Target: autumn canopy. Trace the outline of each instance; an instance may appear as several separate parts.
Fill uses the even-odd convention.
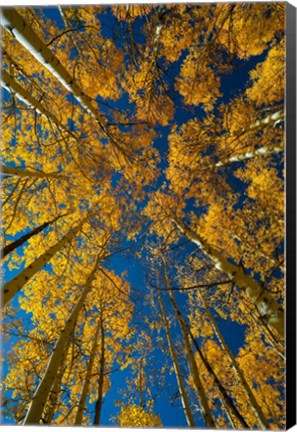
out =
[[[199,4],[137,5],[2,9],[2,127],[3,289],[3,424],[104,425],[147,427],[178,426],[245,429],[281,429],[285,427],[284,390],[284,163],[284,109],[285,3],[207,3]]]

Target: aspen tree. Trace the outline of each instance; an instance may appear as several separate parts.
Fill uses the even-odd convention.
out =
[[[180,220],[173,219],[173,221],[181,232],[191,241],[199,246],[199,247],[215,264],[217,268],[227,274],[237,286],[245,292],[248,297],[256,307],[259,312],[272,327],[276,329],[282,337],[284,334],[284,312],[281,306],[271,295],[268,291],[251,277],[247,275],[241,267],[232,264],[218,251],[207,243],[199,234],[195,233],[190,229]]]
[[[98,394],[96,402],[95,407],[94,425],[100,425],[101,412],[102,408],[103,400],[103,389],[104,379],[105,357],[105,332],[103,318],[101,314],[100,319],[100,336],[101,340],[100,349],[99,375],[98,384]]]
[[[93,368],[97,347],[101,323],[99,318],[97,324],[92,347],[87,367],[86,375],[85,376],[81,394],[75,419],[74,425],[81,425],[82,423],[87,398],[90,384],[91,376],[93,372]]]
[[[20,85],[4,70],[2,72],[2,78],[5,86],[12,90],[21,101],[35,109],[39,113],[44,116],[48,119],[53,121],[57,126],[59,128],[74,138],[77,139],[74,133],[72,132],[58,120],[58,118],[33,96]],[[12,172],[12,174],[16,174],[16,172]],[[22,175],[19,173],[18,171],[18,175]]]
[[[207,427],[214,428],[215,424],[208,402],[201,380],[199,372],[195,361],[193,352],[185,325],[185,324],[180,314],[173,292],[171,288],[171,283],[169,278],[166,260],[163,254],[161,256],[162,258],[166,283],[169,293],[170,298],[172,303],[178,320],[183,337],[186,352],[194,384],[196,391],[200,404],[201,412]]]
[[[192,332],[188,325],[185,323],[186,327],[188,328],[189,334],[194,345],[201,359],[207,370],[214,380],[214,384],[217,389],[220,396],[222,402],[227,412],[229,419],[235,430],[236,426],[234,423],[231,413],[233,414],[235,418],[239,421],[243,428],[249,429],[249,427],[245,420],[238,410],[230,396],[228,394],[226,390],[221,383],[212,367],[203,353],[199,346],[197,341],[194,337]]]
[[[222,138],[234,138],[234,142],[238,140],[243,139],[244,135],[250,134],[254,132],[262,131],[268,127],[273,128],[279,123],[284,121],[285,118],[284,111],[276,111],[263,118],[255,121],[254,123],[243,129],[236,130],[231,133],[222,135]],[[256,156],[263,156],[268,155],[274,153],[279,153],[284,151],[284,142],[277,142],[269,142],[264,145],[259,146],[259,148],[254,148],[246,152],[233,155],[226,158],[220,159],[216,164],[217,167],[219,167],[229,163],[235,162],[242,161],[253,158]]]
[[[60,4],[58,7],[58,9],[59,11],[65,27],[66,29],[71,27],[68,19],[64,9]],[[79,46],[76,42],[74,37],[71,37],[72,42],[75,47],[76,51],[79,52],[81,58],[83,58],[83,56],[80,50]]]
[[[231,157],[222,161],[217,162],[215,166],[220,167],[229,163],[244,161],[248,159],[252,159],[256,156],[264,156],[266,155],[280,153],[284,151],[284,144],[279,144],[281,143],[276,142],[253,150],[246,153],[239,154],[235,156],[231,156]]]
[[[142,366],[143,359],[141,358],[139,362],[139,405],[142,407],[144,407],[143,396],[143,364]]]
[[[61,335],[57,341],[52,354],[48,363],[47,368],[41,381],[37,388],[32,401],[30,405],[25,419],[23,424],[39,424],[47,399],[54,381],[57,375],[59,367],[65,355],[65,348],[67,345],[67,341],[74,330],[77,318],[84,304],[86,297],[92,288],[92,284],[95,279],[100,257],[100,253],[96,259],[94,266],[86,281],[85,286],[78,302],[67,320],[65,327]]]
[[[48,400],[49,406],[48,410],[46,410],[44,417],[44,423],[47,424],[52,424],[53,419],[56,411],[57,409],[57,405],[59,394],[61,390],[61,381],[63,377],[65,366],[66,365],[61,365],[59,369],[56,377],[53,383],[53,384]]]
[[[194,427],[196,426],[190,406],[185,387],[183,381],[182,374],[179,365],[175,348],[172,339],[170,331],[170,326],[161,297],[160,293],[158,291],[158,299],[160,304],[163,322],[165,323],[165,330],[168,344],[173,364],[177,381],[182,405],[185,415],[187,423],[189,427]]]
[[[89,216],[87,216],[76,226],[72,229],[61,239],[54,245],[48,249],[48,250],[10,281],[6,283],[3,287],[3,304],[5,305],[12,299],[14,295],[18,293],[29,280],[43,267],[48,263],[53,256],[63,248],[63,246],[72,240],[80,230],[85,222]]]
[[[207,302],[205,298],[202,294],[198,294],[200,299],[201,299],[205,308],[206,314],[217,337],[219,341],[227,355],[237,377],[241,383],[243,387],[248,400],[254,413],[261,428],[265,430],[270,429],[270,426],[263,413],[261,408],[256,400],[252,390],[246,380],[236,360],[228,346],[225,341],[216,323],[209,309]]]
[[[13,8],[5,8],[2,15],[3,19],[2,24],[6,30],[10,31],[18,41],[28,49],[33,56],[57,78],[64,87],[74,95],[77,100],[86,110],[89,113],[101,124],[102,122],[102,117],[98,114],[98,109],[93,106],[89,97],[85,95],[83,91],[77,86],[72,76],[67,71],[57,58],[26,22],[22,16]]]
[[[49,226],[51,225],[65,215],[60,215],[48,222],[46,222],[35,228],[30,231],[8,245],[3,248],[3,258],[17,248],[21,246],[32,237],[37,234],[41,232]]]
[[[8,175],[20,177],[34,177],[47,179],[48,178],[59,178],[59,177],[58,173],[46,173],[39,171],[32,171],[25,169],[21,169],[16,167],[12,167],[1,164],[0,168],[2,173]]]

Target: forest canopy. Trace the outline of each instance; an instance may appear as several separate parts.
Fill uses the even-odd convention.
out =
[[[285,428],[284,347],[284,113],[285,3],[236,3],[31,7],[2,8],[2,151],[1,172],[2,194],[3,338],[2,423],[22,425],[99,425],[145,427],[181,427],[277,430]]]

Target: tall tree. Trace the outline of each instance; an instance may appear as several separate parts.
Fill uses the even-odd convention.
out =
[[[220,270],[226,273],[239,288],[243,289],[252,302],[255,304],[262,316],[264,316],[268,323],[273,327],[283,336],[284,334],[284,312],[282,308],[273,298],[268,291],[253,279],[244,273],[246,272],[240,266],[236,266],[228,262],[228,260],[221,255],[222,254],[208,244],[202,237],[197,234],[192,232],[185,224],[180,221],[175,221],[178,227],[187,237],[201,248],[215,263]]]
[[[19,238],[3,248],[3,257],[4,257],[18,247],[22,245],[33,236],[41,232],[47,228],[49,226],[61,218],[64,215],[60,215],[48,222],[46,222],[39,226],[31,230],[30,232],[25,234]]]
[[[84,289],[75,307],[69,317],[62,333],[56,344],[44,375],[35,393],[31,404],[29,408],[23,424],[38,424],[40,420],[46,401],[54,381],[57,375],[59,366],[63,360],[63,356],[65,355],[65,348],[67,341],[74,329],[78,315],[90,290],[91,290],[93,281],[96,275],[100,257],[100,253],[97,258],[94,266],[86,281]]]
[[[195,423],[186,391],[180,367],[178,362],[177,355],[173,342],[172,337],[170,331],[170,327],[168,319],[161,297],[160,293],[158,293],[158,299],[160,304],[162,315],[163,320],[165,323],[166,335],[169,348],[173,363],[180,394],[181,400],[188,426],[191,427],[196,427]]]
[[[3,287],[3,299],[4,305],[10,301],[14,295],[18,293],[29,280],[37,273],[39,269],[46,265],[55,254],[60,251],[63,246],[74,238],[74,236],[78,233],[89,216],[84,219],[53,246],[49,248],[47,252],[46,252],[38,258],[35,261],[22,271],[10,281],[6,283]]]
[[[165,278],[170,298],[174,308],[180,327],[183,336],[183,340],[185,345],[185,349],[191,372],[193,379],[194,384],[198,397],[203,418],[207,427],[214,427],[215,425],[214,419],[211,412],[205,391],[203,387],[198,369],[195,361],[194,356],[189,337],[185,324],[180,314],[175,297],[171,288],[171,283],[169,278],[166,260],[163,254],[162,259],[164,267]]]

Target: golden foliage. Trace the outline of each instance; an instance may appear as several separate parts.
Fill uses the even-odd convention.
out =
[[[129,406],[121,408],[121,412],[117,417],[119,426],[124,427],[122,426],[129,427],[161,427],[162,425],[160,418],[155,414],[151,411],[146,411],[141,407],[133,404]]]

